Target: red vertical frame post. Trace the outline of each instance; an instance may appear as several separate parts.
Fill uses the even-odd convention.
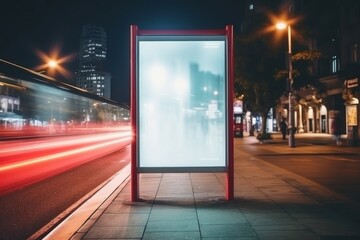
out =
[[[130,88],[131,97],[130,95],[131,101],[131,127],[132,131],[131,146],[131,201],[137,201],[139,198],[139,183],[137,167],[137,113],[136,115],[137,109],[137,105],[136,98],[137,100],[136,81],[136,74],[137,76],[136,67],[136,61],[137,43],[136,41],[138,29],[136,25],[131,25],[130,30],[130,82],[131,90]]]
[[[233,25],[226,25],[226,32],[228,44],[228,53],[227,57],[228,65],[228,170],[226,176],[226,196],[227,200],[234,200],[234,154],[233,131],[233,98],[234,92],[233,94],[234,71],[233,40]]]

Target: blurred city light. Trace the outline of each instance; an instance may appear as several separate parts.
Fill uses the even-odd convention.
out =
[[[287,24],[283,22],[280,22],[276,24],[276,28],[280,30],[285,29],[287,26]]]
[[[57,138],[44,138],[40,141],[31,140],[11,141],[4,142],[4,148],[0,148],[0,180],[0,195],[9,192],[55,175],[67,170],[75,167],[126,147],[130,142],[130,136],[131,132],[129,127],[112,128],[107,132],[103,132],[99,133],[62,136]]]
[[[40,57],[40,58],[43,63],[33,68],[37,71],[53,77],[58,73],[62,76],[69,80],[72,76],[71,72],[66,69],[63,65],[67,63],[68,63],[75,58],[76,54],[69,54],[65,56],[61,57],[60,54],[60,47],[56,47],[49,53],[51,54],[46,54],[46,53],[40,50],[35,50],[36,55]]]
[[[50,60],[48,63],[48,67],[50,68],[54,68],[58,67],[58,65],[57,60]]]

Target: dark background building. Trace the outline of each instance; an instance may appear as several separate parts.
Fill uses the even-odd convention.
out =
[[[81,88],[100,96],[110,98],[111,74],[106,71],[107,49],[107,36],[105,31],[103,27],[94,25],[85,25],[82,31],[80,43],[79,58],[79,68],[75,75],[76,85]]]
[[[319,56],[306,63],[300,60],[292,60],[294,68],[302,73],[295,76],[293,86],[295,117],[295,126],[299,132],[332,133],[331,124],[336,114],[341,113],[341,132],[350,139],[358,138],[359,132],[357,119],[359,119],[359,87],[358,83],[360,76],[359,50],[360,38],[360,2],[354,0],[340,1],[336,0],[322,1],[300,0],[282,0],[276,1],[250,0],[245,2],[244,13],[244,20],[241,27],[241,33],[254,38],[263,37],[267,34],[276,34],[264,29],[269,26],[274,18],[290,20],[292,31],[292,54],[308,52],[318,52]],[[288,109],[288,100],[285,95],[281,100],[279,105],[275,106],[278,120],[281,119],[281,114]],[[269,51],[274,49],[279,43],[284,46],[283,52],[287,51],[287,43],[284,38],[267,42]],[[284,57],[284,61],[278,63],[280,68],[286,62]],[[259,55],[258,64],[264,56]]]

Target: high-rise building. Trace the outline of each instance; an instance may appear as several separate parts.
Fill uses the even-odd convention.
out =
[[[79,66],[78,70],[75,75],[76,85],[81,88],[100,96],[110,98],[111,74],[106,71],[107,47],[107,36],[105,30],[101,26],[91,25],[85,25],[82,30],[81,38],[80,42],[79,61]]]

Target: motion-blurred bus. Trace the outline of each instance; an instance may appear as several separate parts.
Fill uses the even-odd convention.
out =
[[[110,131],[124,127],[129,127],[130,117],[130,111],[129,107],[117,103],[109,99],[101,97],[66,83],[58,81],[50,77],[0,59],[0,139],[4,139],[17,137],[50,136],[62,134],[74,134]]]

